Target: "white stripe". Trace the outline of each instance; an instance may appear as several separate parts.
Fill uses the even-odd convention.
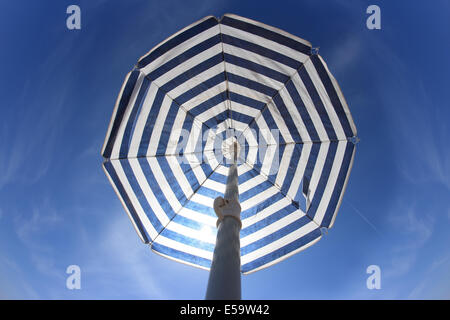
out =
[[[275,164],[274,161],[279,161],[279,149],[278,145],[270,145],[268,146],[262,146],[265,150],[264,158],[262,164],[260,171],[264,176],[268,176],[275,173],[276,172],[272,172],[272,166]]]
[[[295,144],[287,144],[285,147],[278,169],[278,171],[275,182],[275,185],[281,189],[288,171],[292,156],[295,146]]]
[[[248,199],[241,203],[241,207],[242,211],[244,211],[249,209],[255,206],[271,197],[279,192],[275,187],[271,186],[262,192]]]
[[[255,215],[253,215],[247,218],[242,220],[242,228],[246,228],[262,220],[275,213],[291,204],[291,200],[286,197],[285,197],[267,207],[260,211]]]
[[[288,128],[284,120],[284,118],[281,114],[278,108],[275,104],[274,101],[270,101],[267,106],[270,113],[276,124],[279,131],[282,135],[286,143],[291,143],[296,142],[292,137]],[[275,140],[274,143],[279,143],[279,141]]]
[[[216,191],[224,193],[223,192],[225,191],[226,185],[216,181],[212,179],[207,179],[203,184],[203,186]]]
[[[294,255],[299,252],[304,250],[315,244],[317,242],[323,237],[321,236],[320,236],[310,242],[307,243],[301,247],[294,250],[276,259],[272,260],[265,264],[253,269],[243,273],[244,274],[248,274],[253,273],[259,270],[261,270],[267,268],[284,260]]]
[[[228,167],[222,166],[224,165],[220,165],[216,168],[215,173],[220,174],[226,177],[228,176],[228,171],[229,171]]]
[[[220,42],[212,47],[206,50],[201,52],[195,56],[185,61],[179,65],[158,77],[157,79],[152,79],[157,85],[161,87],[168,82],[185,72],[201,63],[218,54],[222,52],[222,47]],[[185,87],[182,91],[186,91],[188,88]],[[192,78],[186,78],[186,81],[188,81]],[[219,63],[222,64],[222,62]]]
[[[217,160],[215,152],[211,151],[205,151],[203,152],[204,160],[211,168],[216,168],[219,164],[218,160]]]
[[[308,194],[308,198],[312,200],[316,191],[319,182],[323,169],[327,156],[330,144],[330,141],[321,142],[319,152],[317,158],[313,171],[311,179],[309,186]]]
[[[199,230],[193,229],[178,223],[172,221],[168,224],[167,229],[182,235],[208,243],[213,244],[215,244],[216,238],[216,234],[205,232],[205,230]],[[205,227],[205,229],[209,228],[211,227]]]
[[[156,94],[158,90],[157,86],[150,82],[147,94],[144,99],[142,107],[140,112],[137,116],[136,126],[133,133],[129,151],[128,153],[128,157],[136,157],[139,150],[139,146],[141,142],[146,123],[147,123]]]
[[[254,165],[256,164],[259,151],[260,151],[259,148],[255,147],[249,147],[248,153],[246,159],[244,159],[247,164],[253,168]]]
[[[292,39],[298,42],[300,42],[306,45],[307,46],[311,47],[311,46],[310,42],[306,40],[280,29],[260,22],[244,17],[233,14],[226,14],[223,16],[227,16],[234,19],[244,21],[246,22],[280,34]]]
[[[216,225],[217,217],[213,217],[209,215],[198,212],[185,207],[183,208],[182,208],[178,214],[179,215],[188,218],[192,220],[211,227],[216,228]]]
[[[138,159],[134,158],[129,160],[129,162],[133,172],[142,191],[153,212],[162,225],[165,226],[169,223],[170,220],[160,205],[159,201],[158,201],[153,192],[145,175],[142,170],[141,166]]]
[[[213,252],[211,252],[191,246],[171,239],[164,236],[160,234],[156,239],[154,242],[176,250],[180,251],[196,256],[207,259],[212,260],[212,258]]]
[[[108,141],[110,138],[111,133],[114,122],[116,118],[118,109],[123,93],[132,71],[126,75],[126,76],[122,84],[121,88],[117,97],[116,100],[112,116],[111,116],[107,131],[107,133],[102,147],[101,154],[103,155],[104,152]]]
[[[314,230],[317,229],[317,225],[312,221],[311,222],[294,231],[283,237],[277,240],[272,242],[267,245],[249,253],[241,257],[241,264],[243,265],[248,263],[277,250],[300,238]]]
[[[316,89],[325,108],[334,130],[336,134],[338,139],[345,139],[346,137],[344,132],[342,126],[335,109],[331,102],[327,92],[311,60],[308,60],[304,65],[306,70],[308,73]]]
[[[301,139],[301,141],[294,141],[297,142],[302,142],[311,141],[311,139],[305,125],[301,116],[286,87],[284,87],[279,93],[281,98],[283,101],[295,126],[296,126],[297,130],[300,135]]]
[[[166,157],[165,157],[172,171],[172,172],[181,188],[186,198],[188,199],[194,192],[191,187],[191,185],[187,179],[186,175],[185,174],[181,168],[176,156],[168,156]]]
[[[131,214],[128,209],[128,208],[120,194],[118,190],[116,185],[109,174],[104,165],[103,164],[103,169],[115,192],[119,199],[129,218],[134,228],[142,242],[146,243],[145,242],[144,238],[134,220]],[[151,238],[151,239],[148,240],[150,241],[153,239],[151,235],[153,231],[149,230],[148,231],[148,232]],[[156,231],[152,234],[156,237]]]
[[[201,166],[203,163],[204,159],[200,159],[200,160],[197,158],[198,154],[185,154],[184,156],[187,160],[189,163],[196,178],[199,183],[206,180],[206,177],[204,172]]]
[[[245,129],[243,130],[242,131],[242,135],[240,136],[243,136],[247,142],[250,148],[251,147],[257,147],[258,145],[257,139],[256,130],[255,130],[251,128],[247,125]]]
[[[234,101],[231,101],[231,110],[234,111],[238,112],[251,117],[256,117],[259,113],[261,111],[255,108],[244,105]],[[235,119],[232,120],[236,121]],[[237,129],[236,125],[235,128]]]
[[[333,84],[335,90],[344,109],[344,111],[348,120],[353,133],[356,137],[357,133],[357,130],[348,106],[348,105],[340,87],[336,80],[329,70],[327,65],[320,55],[318,56],[325,68]]]
[[[151,239],[155,239],[157,233],[141,206],[138,199],[133,191],[131,186],[128,181],[126,175],[123,170],[119,160],[112,160],[111,163],[114,168],[119,179],[122,184],[124,189],[130,200],[138,216],[140,221],[144,227],[146,231],[150,235]]]
[[[202,113],[195,117],[201,122],[204,123],[220,114],[221,113],[227,110],[226,104],[223,102],[220,103],[210,108],[209,108]]]
[[[346,174],[346,175],[343,187],[341,191],[337,205],[333,214],[333,216],[328,228],[331,228],[334,224],[335,220],[341,204],[342,203],[342,199],[346,189],[349,177],[353,164],[356,147],[354,147],[351,158],[348,170]]]
[[[267,178],[262,176],[262,175],[259,174],[239,185],[239,192],[242,193],[243,193],[264,182],[267,181]]]
[[[226,69],[227,73],[231,73],[237,75],[264,85],[276,90],[279,90],[284,84],[284,83],[264,75],[251,70],[233,64],[225,61]]]
[[[295,170],[295,173],[290,185],[289,189],[287,194],[289,198],[294,199],[295,199],[297,193],[303,178],[308,159],[311,151],[312,145],[312,143],[305,143],[302,148],[300,157],[299,162]]]
[[[140,70],[146,74],[148,74],[160,66],[167,62],[200,43],[218,34],[220,31],[219,25],[216,25],[186,40],[162,55]],[[169,40],[175,37],[179,34],[186,30],[191,28],[197,24],[205,20],[210,17],[206,17],[206,18],[181,30],[170,37],[155,47],[150,51],[138,60],[140,61]]]
[[[161,135],[167,116],[169,110],[172,102],[171,98],[165,95],[161,105],[160,110],[157,117],[155,122],[154,127],[151,133],[151,136],[146,154],[150,156],[156,155],[157,150]]]
[[[265,103],[269,102],[271,99],[271,97],[262,93],[248,88],[232,82],[228,82],[228,87],[230,92],[236,93],[259,101]]]
[[[184,148],[185,153],[197,153],[203,151],[201,150],[202,144],[201,146],[202,138],[202,132],[201,127],[199,127],[195,125],[193,125],[190,130],[188,140]]]
[[[167,181],[164,174],[159,165],[158,160],[154,157],[148,157],[147,160],[150,165],[151,169],[156,180],[169,205],[170,205],[175,213],[179,211],[182,207],[179,201],[173,192],[171,187]]]
[[[303,102],[316,130],[320,140],[323,141],[328,140],[328,136],[322,122],[320,117],[312,100],[305,86],[298,73],[292,77],[293,83]]]
[[[179,108],[173,124],[168,143],[165,153],[167,155],[171,155],[178,154],[181,152],[184,145],[187,141],[188,137],[186,137],[186,131],[183,130],[183,124],[186,118],[186,112],[181,108]],[[180,144],[178,144],[181,134],[183,134],[183,140],[180,141]],[[156,127],[156,121],[155,124]]]
[[[134,88],[130,98],[123,117],[119,127],[115,141],[113,146],[111,155],[110,159],[115,159],[119,157],[120,153],[120,149],[122,144],[123,139],[125,130],[132,110],[133,110],[134,105],[143,81],[144,75],[140,73],[137,80]]]
[[[170,96],[177,97],[173,100],[176,100],[181,95],[185,93],[198,85],[203,83],[215,76],[221,73],[224,73],[225,69],[224,64],[222,63],[214,66],[204,71],[196,76],[189,79],[187,83],[181,84],[172,90],[168,93]],[[199,104],[202,99],[202,96],[207,92],[211,91],[212,87],[210,89],[203,91],[198,95],[193,97],[182,105],[188,110]],[[226,85],[225,81],[218,84],[220,91],[218,89],[217,92],[218,93],[226,90]]]
[[[290,76],[296,72],[296,69],[289,66],[281,63],[277,61],[239,47],[235,46],[225,43],[223,43],[224,52],[234,55],[259,64],[270,68],[286,75]]]
[[[310,57],[300,52],[278,43],[251,33],[235,28],[225,25],[221,24],[220,27],[222,33],[262,46],[282,54],[287,56],[295,60],[303,62]]]
[[[241,247],[242,248],[269,235],[276,232],[286,226],[296,221],[305,216],[305,213],[299,210],[296,210],[290,214],[262,228],[257,231],[250,234],[240,239]]]
[[[329,174],[326,186],[323,193],[322,198],[315,214],[314,219],[317,223],[317,224],[321,225],[324,216],[327,209],[333,192],[335,187],[336,183],[342,164],[343,159],[345,152],[347,141],[340,141],[337,146],[336,154],[333,163],[330,174]]]
[[[211,208],[213,207],[213,203],[214,199],[208,197],[200,194],[197,192],[191,197],[190,201],[192,201]]]

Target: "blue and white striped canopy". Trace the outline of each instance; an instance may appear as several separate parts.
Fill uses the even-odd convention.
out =
[[[140,59],[134,69],[127,75],[117,100],[102,151],[104,169],[142,241],[149,244],[152,250],[169,258],[206,269],[210,267],[217,233],[213,199],[224,194],[229,164],[228,148],[234,140],[239,142],[238,170],[242,225],[240,236],[242,273],[250,273],[274,264],[312,245],[321,238],[321,227],[329,228],[333,225],[349,176],[355,151],[354,140],[356,129],[341,90],[321,57],[313,53],[309,42],[278,29],[243,17],[228,14],[219,19],[209,16],[187,27],[161,43]]]

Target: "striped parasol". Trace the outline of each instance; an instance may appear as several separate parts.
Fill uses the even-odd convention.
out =
[[[224,196],[230,167],[237,166],[240,213],[240,261],[242,273],[250,273],[272,265],[316,243],[321,237],[321,228],[330,228],[333,224],[346,186],[355,152],[356,129],[341,90],[321,57],[314,53],[309,42],[278,29],[243,17],[227,14],[219,19],[209,16],[185,28],[161,43],[140,59],[132,71],[127,75],[117,100],[102,151],[104,169],[142,241],[150,245],[154,252],[175,260],[206,269],[211,267],[218,229],[217,217],[213,207],[214,199]]]

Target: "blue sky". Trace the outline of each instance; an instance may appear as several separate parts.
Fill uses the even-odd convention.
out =
[[[278,27],[310,41],[320,52],[342,88],[358,129],[360,139],[350,180],[334,227],[314,246],[274,266],[242,278],[243,299],[450,299],[450,233],[450,168],[448,87],[450,82],[450,20],[450,3],[446,1],[421,2],[387,1],[190,1],[106,1],[18,1],[0,3],[1,70],[0,89],[2,99],[0,123],[0,299],[203,299],[209,272],[171,261],[154,254],[141,242],[101,168],[100,151],[116,98],[124,78],[140,56],[174,32],[207,15],[237,14]],[[81,7],[81,30],[71,31],[66,28],[66,7],[74,3]],[[73,264],[80,265],[82,290],[66,290],[66,267]],[[381,7],[381,30],[368,30],[366,9],[372,3]],[[368,290],[366,268],[374,264],[381,267],[381,290]]]

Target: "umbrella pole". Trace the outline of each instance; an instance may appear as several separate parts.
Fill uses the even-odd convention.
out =
[[[239,202],[237,162],[237,144],[235,141],[234,148],[233,162],[229,169],[224,198],[220,197],[216,198],[214,202],[214,209],[218,217],[217,224],[218,230],[208,283],[206,295],[207,300],[241,300],[241,288],[240,237],[239,235],[242,224],[240,218],[241,208]]]

